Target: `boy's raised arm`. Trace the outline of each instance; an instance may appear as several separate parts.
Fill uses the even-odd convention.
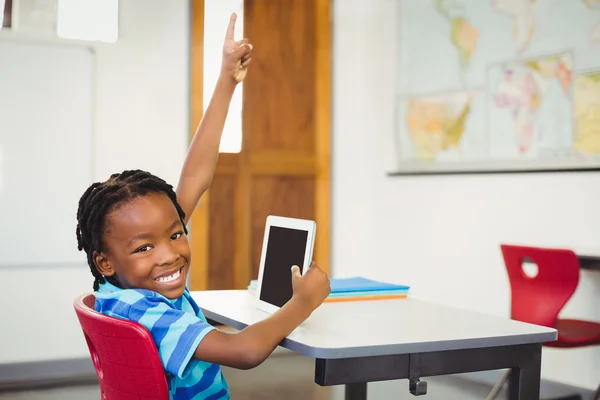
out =
[[[236,42],[234,38],[234,27],[237,16],[232,14],[226,34],[223,50],[223,60],[220,74],[210,102],[194,136],[188,151],[181,173],[177,191],[177,199],[185,214],[185,223],[187,223],[197,203],[204,192],[209,188],[215,171],[221,138],[226,118],[232,97],[237,84],[243,81],[247,73],[248,67],[251,61],[252,47],[246,39]]]

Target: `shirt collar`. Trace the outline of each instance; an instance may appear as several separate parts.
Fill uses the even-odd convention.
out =
[[[105,283],[100,283],[98,293],[112,293],[124,290],[116,286],[111,283],[105,278]],[[155,293],[159,296],[164,298],[173,304],[180,305],[183,297],[189,300],[189,293],[187,287],[186,287],[182,296],[177,299],[169,299],[165,297],[158,293]]]
[[[111,293],[124,290],[116,286],[111,283],[106,279],[105,278],[105,283],[100,283],[98,292],[103,293]]]

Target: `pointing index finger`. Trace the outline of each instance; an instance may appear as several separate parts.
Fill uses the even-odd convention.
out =
[[[230,18],[230,21],[227,29],[226,38],[227,39],[233,40],[234,38],[235,23],[237,18],[237,14],[233,13]]]

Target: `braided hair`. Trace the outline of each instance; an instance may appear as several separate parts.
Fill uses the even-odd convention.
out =
[[[178,202],[173,187],[161,179],[148,172],[140,170],[127,170],[121,173],[113,174],[107,181],[93,183],[80,198],[77,213],[77,225],[76,232],[79,251],[84,250],[87,255],[87,259],[90,270],[95,279],[93,289],[98,291],[100,283],[105,283],[105,277],[98,271],[94,259],[94,252],[100,252],[104,249],[103,240],[103,235],[105,231],[105,218],[108,213],[119,205],[139,197],[153,193],[163,193],[167,195],[177,210],[186,234],[187,230],[184,222],[185,214]]]

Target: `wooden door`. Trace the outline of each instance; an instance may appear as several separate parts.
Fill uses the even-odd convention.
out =
[[[192,290],[245,288],[251,279],[257,279],[266,216],[270,214],[316,220],[317,232],[314,258],[324,270],[329,271],[330,255],[330,231],[331,45],[330,0],[246,0],[244,7],[244,36],[250,39],[254,47],[253,63],[243,86],[243,135],[241,152],[236,154],[221,154],[211,188],[202,198],[192,219],[191,236],[193,253],[191,286]],[[204,15],[204,1],[193,1],[191,46],[192,74],[192,128],[197,126],[202,114],[202,38]]]

